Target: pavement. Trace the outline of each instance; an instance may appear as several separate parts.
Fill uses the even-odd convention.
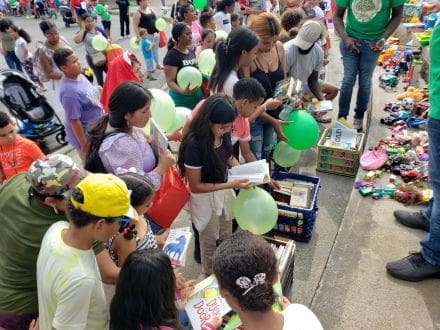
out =
[[[321,179],[321,188],[318,199],[319,212],[312,238],[308,243],[297,243],[297,248],[293,287],[286,295],[294,302],[307,305],[313,310],[321,321],[325,329],[440,329],[440,280],[429,280],[418,283],[410,283],[394,279],[386,274],[385,263],[406,256],[409,251],[417,251],[423,232],[401,226],[393,218],[393,210],[404,208],[403,204],[390,200],[375,200],[361,197],[359,193],[352,188],[355,179],[316,171],[317,148],[304,151],[299,164],[290,171],[307,175],[318,175]],[[395,99],[395,93],[387,93],[378,87],[378,77],[382,69],[377,68],[373,79],[374,87],[370,112],[371,118],[365,147],[373,146],[380,138],[389,134],[388,129],[379,123],[379,119],[387,114],[382,110],[384,104]],[[337,42],[333,40],[326,77],[329,82],[339,86],[342,77],[342,67]],[[72,39],[78,29],[75,25],[67,29],[59,17],[56,22],[62,35],[70,42],[84,64],[85,62],[83,45],[74,45]],[[187,263],[182,270],[187,278],[199,278],[201,268],[192,259],[193,246],[188,251]],[[30,33],[34,40],[44,40],[43,35],[36,25],[36,20],[13,19]],[[129,39],[118,41],[119,21],[117,16],[112,16],[112,35],[115,41],[125,48],[129,49]],[[189,215],[183,210],[172,226],[179,227],[190,225]],[[156,72],[157,81],[145,83],[148,88],[163,88],[165,83],[162,73]],[[77,154],[68,146],[58,152],[64,152],[79,160]],[[356,180],[361,181],[365,173],[360,169]],[[153,8],[160,9],[159,1],[153,0]],[[336,120],[337,110],[329,114]],[[165,50],[161,48],[159,57],[163,58]],[[0,60],[0,67],[6,67],[4,61]],[[419,207],[408,207],[407,210],[417,210]],[[172,150],[177,150],[177,145],[172,145]],[[337,109],[337,98],[333,108]],[[330,125],[320,126],[322,130]],[[111,295],[111,289],[107,289],[107,293]]]

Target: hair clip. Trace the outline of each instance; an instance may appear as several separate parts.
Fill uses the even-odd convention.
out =
[[[242,289],[247,289],[243,292],[242,296],[246,295],[248,292],[258,285],[264,284],[266,279],[266,274],[264,273],[259,273],[254,276],[253,281],[247,277],[245,276],[240,277],[236,279],[236,285],[240,287]]]

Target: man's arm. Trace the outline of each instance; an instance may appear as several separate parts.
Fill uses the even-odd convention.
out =
[[[383,39],[387,39],[392,35],[399,25],[400,24],[403,12],[403,5],[400,5],[400,6],[392,8],[392,15],[391,19],[388,24],[385,31],[382,36]]]
[[[79,119],[71,119],[69,120],[72,127],[72,130],[75,136],[80,144],[81,151],[84,151],[85,145],[86,147],[87,139],[84,130],[81,123]]]
[[[311,91],[317,99],[321,101],[325,99],[320,87],[318,79],[320,73],[314,70],[308,79],[308,85]]]

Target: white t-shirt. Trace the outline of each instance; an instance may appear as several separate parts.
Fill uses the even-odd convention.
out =
[[[305,306],[300,304],[291,304],[285,309],[280,313],[284,316],[284,321],[283,330],[322,330],[323,328],[320,322],[313,312]]]
[[[15,42],[15,47],[14,51],[20,62],[24,63],[28,58],[32,58],[32,55],[30,51],[28,49],[28,55],[26,58],[23,46],[27,44],[25,40],[21,37],[19,37]]]
[[[324,53],[321,47],[316,42],[308,54],[301,54],[299,51],[299,47],[296,46],[293,39],[284,44],[285,55],[286,61],[286,65],[288,76],[298,79],[303,83],[305,90],[307,90],[308,83],[307,82],[309,77],[313,71],[317,71],[319,73],[322,67],[323,63]]]
[[[67,221],[60,221],[53,224],[48,230],[43,239],[37,262],[37,277],[40,329],[54,329],[73,330],[84,329],[97,330],[108,329],[108,320],[107,307],[101,278],[93,250],[80,250],[66,245],[61,236],[62,231],[70,226]]]
[[[223,86],[223,90],[221,91],[217,91],[217,92],[226,94],[227,95],[231,97],[233,97],[233,88],[235,84],[239,79],[236,72],[233,70],[232,70],[225,82]]]
[[[222,11],[220,11],[216,13],[215,14],[213,17],[216,23],[217,30],[221,30],[224,31],[229,34],[231,31],[231,17],[230,13],[225,13]]]

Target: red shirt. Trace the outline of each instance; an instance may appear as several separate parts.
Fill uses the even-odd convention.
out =
[[[23,172],[27,172],[31,164],[37,159],[45,155],[43,153],[40,149],[35,142],[17,135],[15,144],[0,144],[0,170],[3,175],[3,179],[7,179],[19,173]],[[2,180],[1,175],[0,177],[0,183]]]

